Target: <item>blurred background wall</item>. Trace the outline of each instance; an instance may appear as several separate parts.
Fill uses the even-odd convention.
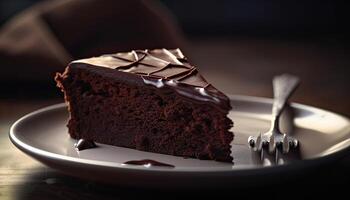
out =
[[[233,0],[209,1],[199,1],[189,0],[185,1],[167,0],[160,0],[160,6],[174,18],[184,39],[183,49],[192,62],[199,67],[204,75],[219,88],[228,93],[272,97],[271,80],[274,75],[282,73],[292,73],[301,77],[302,84],[293,99],[295,101],[325,108],[350,116],[350,83],[349,78],[350,72],[349,41],[348,34],[349,4],[345,1],[297,1],[287,0],[283,1]],[[11,98],[15,95],[24,97],[33,96],[31,91],[36,91],[34,96],[56,97],[60,95],[54,87],[54,83],[36,84],[25,84],[28,89],[24,89],[23,85],[17,87],[12,82],[4,84],[1,88],[3,98]],[[4,25],[9,19],[23,10],[40,1],[36,0],[0,0],[0,25]]]
[[[255,36],[285,36],[292,37],[319,36],[332,34],[341,37],[346,36],[341,32],[346,31],[349,17],[349,7],[347,1],[332,0],[318,1],[306,0],[308,1],[297,1],[287,0],[283,1],[269,0],[264,1],[254,0],[232,0],[206,1],[188,0],[185,2],[181,2],[174,0],[160,0],[172,13],[176,18],[187,36],[230,36],[234,35]],[[0,24],[4,23],[13,16],[24,9],[44,0],[0,0]]]

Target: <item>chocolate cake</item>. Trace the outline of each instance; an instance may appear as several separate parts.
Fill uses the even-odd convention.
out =
[[[64,92],[70,115],[68,126],[70,136],[75,139],[84,139],[111,145],[164,154],[202,159],[208,159],[227,162],[232,162],[230,144],[233,139],[233,133],[229,132],[233,122],[226,116],[231,108],[229,98],[206,81],[199,73],[196,67],[190,64],[180,50],[154,49],[156,50],[137,50],[128,52],[105,55],[71,62],[62,74],[58,73],[55,79],[59,88]]]

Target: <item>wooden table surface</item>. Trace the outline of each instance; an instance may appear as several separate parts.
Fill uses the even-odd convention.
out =
[[[224,41],[198,41],[195,46],[188,48],[193,52],[191,57],[208,79],[225,92],[229,93],[253,95],[271,97],[271,87],[270,82],[273,75],[283,72],[293,73],[301,77],[303,82],[296,94],[294,100],[328,109],[350,116],[349,73],[349,69],[345,66],[350,63],[350,58],[343,52],[341,47],[332,45],[325,47],[321,47],[314,44],[289,43],[258,41],[244,41],[240,40]],[[167,191],[155,189],[129,188],[118,186],[107,185],[68,176],[47,167],[27,156],[15,148],[8,139],[8,131],[11,124],[17,119],[27,113],[39,108],[56,103],[62,102],[62,99],[40,98],[42,97],[26,99],[22,93],[21,98],[0,98],[0,199],[54,199],[132,199],[140,197],[158,199],[180,199],[188,197],[188,191],[180,191],[176,189]],[[192,195],[208,197],[208,195],[231,195],[235,197],[260,196],[259,192],[268,191],[269,187],[286,188],[290,187],[298,191],[303,190],[309,192],[309,196],[313,198],[313,193],[327,192],[332,188],[338,188],[337,192],[341,192],[340,187],[348,187],[348,181],[350,177],[350,155],[345,158],[329,165],[316,168],[312,174],[306,175],[295,180],[281,180],[272,185],[256,186],[248,188],[231,189],[222,191],[217,189],[201,191],[191,191]],[[270,196],[278,199],[286,191],[281,189]],[[317,187],[314,191],[310,185]],[[213,56],[202,56],[211,54],[214,52]],[[307,193],[303,197],[308,197]]]

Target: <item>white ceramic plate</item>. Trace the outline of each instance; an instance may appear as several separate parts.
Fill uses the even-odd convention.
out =
[[[10,138],[14,145],[27,154],[47,165],[68,174],[85,178],[112,183],[127,185],[164,187],[175,186],[183,187],[228,186],[251,184],[256,184],[261,180],[271,179],[283,175],[310,170],[317,165],[333,161],[346,153],[350,153],[350,123],[349,119],[334,113],[308,106],[298,104],[294,104],[286,110],[281,120],[282,130],[289,134],[293,134],[300,142],[300,160],[295,160],[289,156],[280,156],[286,164],[278,165],[271,164],[274,160],[273,156],[267,156],[261,161],[259,155],[251,152],[247,145],[247,138],[251,135],[256,135],[269,129],[269,118],[271,110],[271,99],[242,96],[231,96],[231,103],[234,109],[229,114],[235,125],[233,129],[235,136],[232,149],[234,160],[234,164],[185,158],[145,152],[129,149],[100,144],[95,148],[77,152],[74,148],[75,141],[68,136],[66,126],[68,115],[65,104],[58,104],[38,110],[23,117],[13,124],[10,131]],[[150,159],[174,165],[175,168],[126,165],[122,163],[131,160],[140,160],[142,159]]]

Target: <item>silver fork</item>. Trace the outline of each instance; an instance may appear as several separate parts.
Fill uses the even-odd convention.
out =
[[[268,132],[261,134],[257,137],[251,136],[248,139],[248,143],[250,147],[255,151],[261,152],[263,148],[268,146],[268,153],[272,154],[276,152],[276,148],[278,148],[285,154],[289,152],[291,148],[296,148],[298,145],[298,140],[281,132],[279,126],[279,119],[285,106],[287,101],[291,95],[295,90],[299,84],[299,78],[292,75],[287,74],[283,74],[273,78],[273,86],[274,100],[272,109],[272,113],[271,126]]]

